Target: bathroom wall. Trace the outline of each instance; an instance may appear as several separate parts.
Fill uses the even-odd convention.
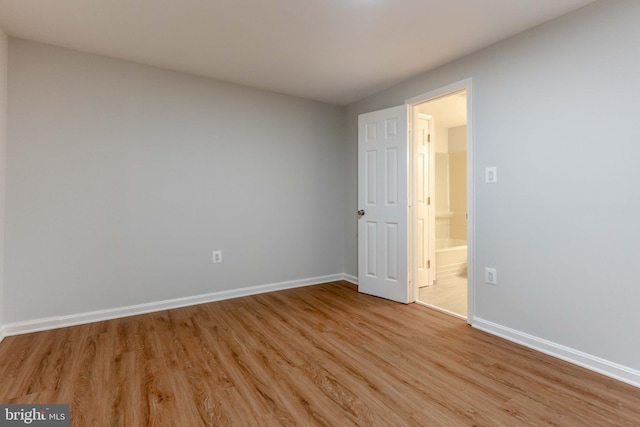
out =
[[[466,216],[467,210],[467,185],[466,126],[458,126],[451,128],[437,128],[436,136],[435,157],[435,192],[434,196],[436,212],[436,239],[452,239],[467,240]]]
[[[449,149],[448,148],[448,141],[449,133],[447,128],[439,125],[438,124],[436,119],[435,130],[435,144],[434,148],[436,153],[448,153]],[[430,111],[426,107],[425,110]]]
[[[434,203],[436,214],[435,222],[436,230],[436,239],[450,239],[450,218],[449,180],[450,176],[449,165],[449,160],[448,153],[444,152],[435,152],[435,182]]]
[[[466,219],[467,207],[467,177],[466,126],[458,126],[448,130],[448,151],[449,191],[450,211],[453,215],[450,220],[449,237],[452,239],[467,240],[467,223]]]

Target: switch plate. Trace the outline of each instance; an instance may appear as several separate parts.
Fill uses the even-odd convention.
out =
[[[496,269],[492,268],[485,268],[485,283],[495,285],[497,285],[497,273]]]
[[[220,250],[216,251],[213,251],[212,254],[212,261],[214,264],[217,263],[221,263],[222,261],[222,251]]]
[[[496,183],[497,181],[497,168],[495,167],[487,167],[485,170],[485,182],[488,183]]]

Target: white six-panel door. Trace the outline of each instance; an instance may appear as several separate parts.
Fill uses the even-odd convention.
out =
[[[360,292],[404,303],[410,302],[408,278],[407,251],[408,193],[408,136],[407,129],[408,106],[404,105],[365,114],[359,116],[358,175],[358,287]]]

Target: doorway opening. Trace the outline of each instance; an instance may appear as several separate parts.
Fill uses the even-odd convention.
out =
[[[403,303],[417,302],[465,319],[472,325],[474,317],[474,210],[472,118],[472,82],[470,78],[407,100],[406,104],[361,114],[358,118],[358,291]],[[449,307],[426,293],[445,289],[447,275],[457,279],[458,301],[463,300],[466,291],[466,308]],[[450,108],[438,110],[437,106],[447,101],[459,104],[458,112],[462,115],[462,121],[452,122],[446,116]],[[446,159],[441,173],[436,170],[436,145],[446,147],[438,150]],[[443,253],[452,252],[455,246],[463,258],[456,261],[442,261]],[[455,181],[463,182],[466,193],[452,193],[450,184]],[[436,174],[443,175],[446,184],[438,197]],[[459,147],[467,147],[464,155],[457,153]],[[457,170],[465,171],[467,176],[450,173]],[[439,227],[439,241],[436,245],[436,232]],[[436,206],[442,209],[436,218]],[[460,199],[466,202],[460,206]],[[466,240],[466,246],[459,241]]]
[[[467,276],[468,266],[468,197],[467,184],[468,180],[467,107],[467,90],[463,89],[411,104],[410,116],[412,124],[410,185],[412,189],[410,240],[413,253],[411,258],[416,302],[464,319],[468,318],[469,285]]]

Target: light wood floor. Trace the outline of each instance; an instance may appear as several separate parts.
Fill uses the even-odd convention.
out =
[[[0,345],[0,403],[70,403],[72,426],[204,426],[223,425],[250,426],[344,426],[355,425],[406,426],[509,426],[532,425],[575,426],[640,426],[640,390],[476,330],[463,321],[416,304],[403,305],[356,293],[355,287],[343,281],[56,330],[6,338]]]

